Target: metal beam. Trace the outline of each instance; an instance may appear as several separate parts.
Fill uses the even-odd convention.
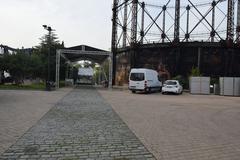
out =
[[[118,6],[119,0],[113,0],[113,6],[112,10],[113,14],[112,19],[112,36],[111,51],[113,55],[113,62],[112,60],[113,66],[113,84],[115,80],[115,74],[116,62],[117,46],[117,38],[118,40],[117,33],[117,28],[118,22],[117,24],[118,18]]]
[[[187,13],[187,20],[186,31],[185,38],[187,43],[189,39],[190,38],[189,29],[189,20],[190,12],[189,14],[191,7],[189,5],[186,7]]]
[[[132,17],[131,32],[131,44],[135,44],[137,41],[137,25],[138,9],[138,0],[133,0],[132,3]]]
[[[210,34],[211,40],[211,42],[214,42],[215,36],[215,10],[216,2],[217,1],[213,0],[212,5],[212,9],[213,7],[212,12],[212,30]]]
[[[113,10],[112,25],[112,50],[116,49],[117,48],[116,44],[117,46],[117,28],[118,12],[117,8],[118,6],[118,0],[112,0],[114,1],[113,4],[112,12]]]
[[[155,24],[160,31],[163,32],[163,30],[161,28],[158,24],[157,22],[156,24],[156,22],[160,16],[163,12],[163,11],[162,9],[158,15],[157,15],[155,19],[153,19],[153,17],[145,10],[146,15],[152,20],[152,22],[148,28],[146,30],[144,34],[144,36],[147,35],[147,34],[154,24]],[[166,39],[167,38],[169,42],[171,42],[170,38],[166,35]],[[168,1],[165,6],[167,7],[170,2],[170,0],[168,0]]]
[[[58,50],[56,52],[56,71],[55,84],[55,88],[58,89],[59,89],[60,74],[60,58],[61,52],[62,51]]]
[[[227,31],[226,40],[231,41],[233,41],[234,35],[234,0],[228,0],[228,7],[227,22]]]
[[[108,56],[109,64],[109,88],[112,88],[113,76],[113,54],[110,52],[96,51],[92,51],[76,50],[60,49],[59,48],[56,52],[56,71],[55,84],[55,88],[58,89],[59,89],[60,73],[60,60],[61,56],[68,60],[66,56],[63,54],[68,54],[85,55],[93,55],[104,56]]]
[[[72,54],[85,55],[95,55],[104,56],[108,56],[112,53],[111,52],[101,51],[89,51],[75,50],[62,49],[58,50],[62,53],[68,54]]]
[[[112,88],[113,82],[112,84],[113,80],[113,73],[112,75],[113,71],[113,54],[111,53],[109,57],[109,61],[108,59],[109,65],[109,74],[108,87],[111,88]]]
[[[122,26],[123,32],[123,45],[122,43],[123,47],[126,47],[127,37],[127,28],[128,14],[128,3],[127,5],[128,0],[125,0],[124,9],[124,14],[123,27]]]
[[[175,3],[175,15],[174,30],[174,40],[175,42],[179,42],[180,27],[180,0],[176,0]]]
[[[206,23],[212,28],[214,28],[212,26],[206,18],[208,15],[213,9],[213,7],[210,7],[212,8],[208,10],[204,16],[198,9],[191,1],[192,0],[188,0],[188,1],[191,5],[193,8],[194,6],[194,8],[201,16],[202,17],[199,21],[193,28],[190,32],[189,34],[191,34],[204,19]],[[221,2],[222,2],[222,0],[218,0],[216,3],[216,5]],[[222,40],[221,36],[216,32],[215,32],[220,39]]]
[[[240,42],[240,0],[238,0],[237,9],[237,23],[236,36],[236,41],[239,42]]]
[[[145,17],[145,13],[144,15],[145,9],[145,3],[143,2],[141,3],[142,11],[142,17],[141,21],[142,19],[141,26],[141,33],[140,31],[141,41],[140,39],[141,44],[143,44],[144,34],[144,29]]]
[[[201,49],[202,48],[198,47],[198,65],[197,63],[199,71],[201,71]]]
[[[165,31],[166,25],[166,11],[167,7],[165,4],[162,8],[163,12],[163,26],[162,24],[163,31],[161,36],[162,40],[162,42],[163,44],[166,37],[166,29]]]

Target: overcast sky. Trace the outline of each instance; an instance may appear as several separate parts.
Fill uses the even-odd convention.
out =
[[[0,44],[8,45],[14,48],[21,48],[22,46],[26,48],[32,47],[38,45],[40,41],[39,38],[47,32],[42,26],[44,24],[49,25],[54,29],[55,29],[60,41],[64,40],[66,48],[67,47],[84,44],[107,50],[109,50],[111,43],[111,28],[112,6],[113,0],[0,0]],[[146,0],[146,2],[160,5],[165,3],[169,0]],[[209,2],[212,0],[192,0],[193,3],[198,3]],[[188,0],[183,0],[181,5],[186,5]],[[170,6],[174,6],[175,0],[171,0]],[[218,17],[216,21],[217,21],[222,19]],[[222,5],[226,6],[226,2]]]
[[[47,32],[42,26],[44,24],[50,25],[55,31],[61,41],[64,40],[66,46],[68,47],[76,45],[84,44],[108,50],[111,45],[111,19],[112,13],[111,8],[112,4],[112,0],[0,0],[0,44],[7,45],[16,48],[20,48],[23,46],[26,48],[38,45],[40,37]]]

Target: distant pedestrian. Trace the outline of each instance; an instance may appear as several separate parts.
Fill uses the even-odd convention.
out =
[[[78,77],[78,68],[74,67],[73,70],[73,76],[74,86],[76,84]]]

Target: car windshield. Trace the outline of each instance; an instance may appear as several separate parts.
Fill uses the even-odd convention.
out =
[[[166,81],[165,84],[168,85],[177,85],[177,82],[175,81]]]
[[[143,81],[144,79],[144,73],[131,73],[130,80],[135,81]]]

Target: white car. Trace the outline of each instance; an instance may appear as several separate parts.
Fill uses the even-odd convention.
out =
[[[178,80],[168,80],[164,82],[162,89],[162,94],[169,93],[182,94],[183,90],[183,88],[180,84]]]

